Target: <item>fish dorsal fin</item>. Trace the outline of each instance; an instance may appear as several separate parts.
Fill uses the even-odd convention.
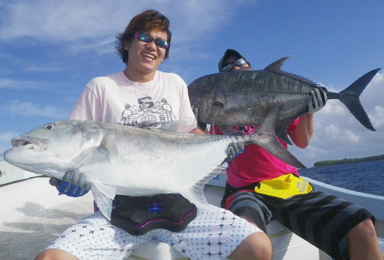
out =
[[[156,130],[171,132],[180,133],[184,133],[189,132],[190,126],[193,125],[194,121],[193,119],[184,119],[180,120],[177,120],[167,123],[161,127]]]
[[[291,57],[292,56],[286,56],[282,58],[281,58],[278,60],[274,62],[267,66],[264,70],[266,70],[272,72],[280,72],[281,70],[281,68],[283,64],[287,59]]]
[[[310,80],[299,75],[294,74],[286,72],[282,70],[281,69],[282,66],[287,59],[291,57],[292,56],[286,56],[274,62],[267,66],[264,70],[267,71],[281,75],[292,78],[301,82],[311,85],[318,85],[318,84]]]

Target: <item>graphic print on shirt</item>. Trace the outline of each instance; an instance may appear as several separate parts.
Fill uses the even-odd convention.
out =
[[[172,111],[172,107],[164,97],[161,101],[153,102],[151,96],[146,96],[138,99],[138,105],[131,105],[127,103],[125,104],[125,108],[122,113],[122,117],[119,123],[121,125],[133,126],[148,129],[153,129],[158,128],[169,122],[173,121],[177,118]]]

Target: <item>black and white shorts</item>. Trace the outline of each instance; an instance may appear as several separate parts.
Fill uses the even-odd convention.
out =
[[[244,216],[254,221],[262,230],[266,231],[266,225],[273,219],[277,220],[293,232],[304,239],[322,250],[335,259],[349,259],[348,248],[347,234],[353,227],[370,217],[374,222],[374,217],[366,209],[337,197],[318,191],[313,192],[306,195],[297,196],[287,200],[277,198],[258,194],[250,191],[241,191],[234,194],[232,202],[230,206],[230,210],[239,216]]]
[[[127,259],[132,252],[140,245],[152,240],[157,239],[169,244],[175,249],[188,257],[192,260],[219,259],[226,259],[240,244],[247,236],[256,232],[262,232],[259,228],[229,211],[214,206],[211,211],[198,209],[196,218],[190,222],[186,229],[180,232],[173,232],[163,229],[154,229],[143,235],[139,236],[133,236],[124,230],[113,225],[98,211],[92,215],[85,218],[81,221],[63,232],[47,249],[58,249],[63,250],[82,260],[104,259],[113,260],[120,260]]]

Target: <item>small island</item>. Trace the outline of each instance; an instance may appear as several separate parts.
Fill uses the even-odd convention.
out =
[[[351,163],[364,162],[382,160],[384,160],[384,154],[380,155],[361,158],[349,159],[346,158],[341,160],[328,160],[316,162],[314,164],[315,167],[320,166],[327,166],[334,165]]]

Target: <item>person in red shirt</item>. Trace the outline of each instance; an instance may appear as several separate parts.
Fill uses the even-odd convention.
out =
[[[227,173],[228,177],[225,193],[221,205],[260,228],[266,232],[266,227],[272,218],[278,220],[293,232],[305,239],[336,259],[382,259],[381,252],[374,226],[374,217],[365,209],[336,197],[317,191],[287,199],[260,194],[253,191],[262,181],[269,180],[292,174],[298,177],[298,169],[281,161],[262,148],[254,144],[246,146],[244,151],[228,163]],[[297,119],[288,127],[288,134],[294,144],[301,148],[306,148],[309,144],[313,131],[313,115],[325,105],[327,100],[324,92],[319,88],[312,91],[308,106],[308,112]],[[219,71],[225,73],[237,70],[252,70],[251,64],[247,61],[245,57],[235,50],[227,49],[218,65]],[[233,126],[234,131],[241,131],[245,134],[252,134],[257,128],[256,124],[249,126]],[[224,134],[218,126],[213,126],[209,129],[211,134]],[[279,139],[282,145],[287,149],[287,144]],[[199,122],[199,126],[204,125]]]

